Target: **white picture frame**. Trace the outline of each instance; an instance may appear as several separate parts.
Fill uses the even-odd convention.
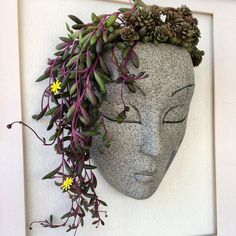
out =
[[[234,125],[236,118],[236,94],[234,91],[236,87],[236,76],[235,61],[236,49],[235,45],[236,39],[236,2],[229,0],[200,0],[196,1],[192,0],[159,0],[158,4],[164,6],[176,6],[186,4],[195,12],[212,15],[213,21],[214,83],[214,137],[216,201],[217,236],[236,236],[236,226],[235,222],[236,216],[236,157],[235,153],[236,131]],[[11,119],[16,117],[21,121],[21,99],[19,45],[18,22],[18,4],[17,0],[2,0],[0,12],[0,25],[3,33],[0,40],[0,60],[2,76],[0,80],[1,93],[0,94],[1,112],[0,129],[1,135],[0,146],[2,153],[0,168],[0,173],[2,177],[0,199],[1,199],[0,228],[0,235],[15,235],[22,236],[26,234],[25,217],[24,188],[24,172],[23,137],[21,127],[14,131],[14,135],[6,129],[6,125]],[[104,0],[102,1],[116,2],[129,3],[129,0]],[[156,2],[153,0],[146,0],[146,3],[151,4]],[[10,224],[14,220],[14,227]],[[3,191],[7,188],[7,192]]]

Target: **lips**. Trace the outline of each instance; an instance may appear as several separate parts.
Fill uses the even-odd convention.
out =
[[[141,151],[140,150],[140,154],[142,154],[142,160],[144,161],[142,165],[143,167],[144,168],[139,171],[134,173],[134,177],[137,181],[141,182],[146,183],[152,182],[154,180],[155,174],[157,171],[157,165],[156,160],[159,159],[155,156],[145,153]]]
[[[135,179],[141,182],[146,183],[152,182],[154,179],[154,173],[152,172],[142,172],[138,173],[135,173],[134,175]]]

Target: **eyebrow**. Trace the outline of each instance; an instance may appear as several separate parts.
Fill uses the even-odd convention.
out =
[[[188,87],[193,87],[196,85],[192,84],[190,84],[186,86],[179,89],[172,93],[171,97],[175,95],[185,89],[190,88]]]

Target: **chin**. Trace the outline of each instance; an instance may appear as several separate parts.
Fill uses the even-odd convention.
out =
[[[151,197],[156,191],[158,187],[159,183],[158,185],[155,183],[144,183],[146,184],[140,183],[135,184],[137,185],[126,185],[129,186],[129,187],[121,189],[116,189],[127,196],[134,199],[141,200],[147,199]]]

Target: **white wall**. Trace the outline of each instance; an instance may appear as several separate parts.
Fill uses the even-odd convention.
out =
[[[154,236],[159,235],[164,236],[207,235],[215,233],[214,176],[213,171],[214,167],[212,114],[213,109],[212,92],[213,81],[212,68],[212,18],[207,15],[197,15],[202,33],[202,40],[199,46],[205,50],[206,55],[202,64],[195,72],[196,78],[196,88],[191,108],[186,135],[182,145],[172,165],[154,196],[147,200],[139,201],[131,199],[122,195],[111,188],[98,173],[98,193],[108,204],[108,216],[105,220],[106,225],[97,229],[90,225],[90,220],[88,219],[84,228],[80,230],[79,236],[107,235],[118,236],[122,235],[135,236]],[[33,82],[44,70],[47,59],[53,54],[55,46],[59,41],[58,37],[66,34],[65,21],[69,22],[67,15],[74,14],[88,22],[91,11],[98,13],[111,12],[117,9],[121,5],[104,1],[86,0],[20,0],[20,31],[21,75],[23,107],[23,120],[34,127],[44,137],[47,121],[34,122],[30,116],[39,110],[39,100],[44,86]],[[27,223],[33,220],[46,218],[51,214],[59,216],[69,207],[60,190],[51,181],[42,181],[41,177],[53,168],[58,160],[52,148],[42,147],[30,132],[24,131],[25,170]],[[65,229],[51,230],[36,226],[28,235],[37,236],[50,235],[65,235]]]
[[[1,1],[0,14],[0,28],[2,28],[0,40],[0,90],[1,88],[0,97],[0,148],[1,152],[0,159],[0,174],[1,178],[0,183],[0,236],[13,236],[17,232],[19,236],[25,235],[25,217],[24,200],[23,163],[22,131],[21,127],[16,127],[14,131],[6,129],[6,125],[14,120],[21,120],[21,106],[20,87],[19,64],[18,26],[17,11],[17,0],[12,0],[10,1]]]

